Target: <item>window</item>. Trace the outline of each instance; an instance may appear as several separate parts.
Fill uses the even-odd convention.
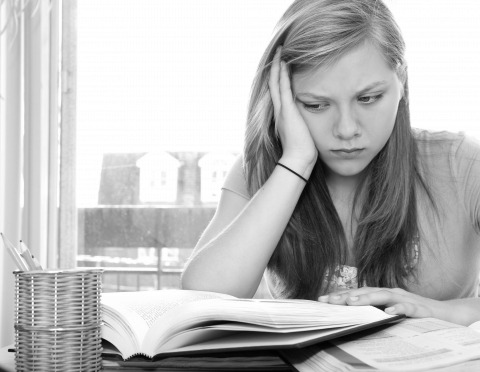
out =
[[[250,86],[258,62],[278,19],[291,1],[223,0],[183,0],[172,2],[153,0],[128,1],[124,0],[82,0],[77,2],[77,87],[76,116],[77,123],[76,200],[78,211],[78,253],[74,263],[79,266],[104,266],[106,270],[104,281],[104,290],[125,290],[155,288],[170,288],[178,286],[179,273],[201,233],[213,215],[225,176],[242,149],[243,131]]]
[[[105,266],[108,270],[105,277],[105,290],[118,290],[175,287],[183,263],[214,213],[221,186],[230,166],[242,150],[243,134],[250,85],[258,62],[271,36],[276,22],[291,0],[180,0],[173,2],[150,0],[127,1],[123,0],[80,0],[78,7],[76,49],[77,98],[75,106],[77,126],[76,140],[76,203],[78,215],[78,250],[73,263],[80,266]],[[413,126],[431,129],[463,130],[478,136],[477,126],[480,121],[477,88],[480,78],[480,45],[475,38],[480,27],[474,17],[480,9],[476,0],[465,1],[452,8],[447,0],[386,0],[406,36],[412,121]]]

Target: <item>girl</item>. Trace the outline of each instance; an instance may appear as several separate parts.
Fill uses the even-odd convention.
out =
[[[215,216],[200,239],[183,273],[182,284],[184,288],[228,293],[240,297],[253,297],[265,271],[265,279],[274,297],[304,298],[345,305],[385,305],[388,313],[419,317],[431,316],[466,325],[480,319],[480,301],[478,295],[480,261],[480,146],[462,135],[411,130],[409,118],[407,67],[402,36],[388,8],[380,0],[297,0],[287,10],[262,58],[252,87],[243,158],[239,158],[226,180]]]

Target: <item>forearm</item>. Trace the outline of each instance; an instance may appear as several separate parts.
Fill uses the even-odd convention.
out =
[[[480,300],[479,296],[474,298],[468,298],[451,300],[445,301],[449,306],[444,314],[443,319],[457,324],[461,324],[467,326],[477,321],[480,321]]]
[[[182,286],[189,289],[206,290],[231,294],[238,297],[251,297],[255,292],[270,258],[293,212],[305,185],[304,181],[287,170],[277,166],[268,180],[239,214],[225,229],[208,241],[201,239],[186,267],[182,277]],[[307,179],[311,170],[298,166],[294,168]],[[290,166],[295,166],[289,161]]]

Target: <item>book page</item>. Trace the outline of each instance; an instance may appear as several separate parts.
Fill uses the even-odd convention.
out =
[[[379,369],[386,369],[394,371],[413,371],[421,369],[430,369],[445,366],[470,360],[480,358],[480,334],[469,328],[432,318],[423,319],[409,319],[369,335],[357,338],[347,338],[332,341],[337,347],[365,363]]]
[[[102,312],[103,320],[106,324],[102,337],[114,344],[124,355],[124,359],[138,352],[142,349],[142,343],[149,329],[163,316],[170,311],[175,313],[176,309],[183,307],[185,304],[215,298],[232,298],[231,296],[209,292],[195,291],[169,290],[162,290],[158,291],[121,292],[109,293],[102,294]],[[125,338],[134,340],[134,346],[127,347],[122,344],[126,344]]]
[[[370,306],[352,307],[328,304],[315,301],[299,300],[230,299],[212,299],[193,303],[186,303],[178,312],[171,312],[162,317],[162,322],[157,322],[145,338],[145,345],[149,348],[154,346],[155,354],[164,351],[162,345],[174,336],[192,328],[197,328],[201,326],[211,326],[214,321],[218,330],[222,330],[222,324],[228,323],[226,329],[231,329],[231,322],[237,322],[238,328],[234,331],[242,331],[243,324],[249,324],[245,327],[251,330],[251,324],[264,327],[262,333],[270,332],[277,333],[287,330],[292,333],[308,329],[323,330],[331,328],[336,328],[367,324],[393,317],[378,309]],[[187,334],[183,334],[182,339],[185,345],[190,344]]]
[[[202,352],[214,350],[218,351],[258,349],[280,349],[297,347],[298,345],[307,344],[324,340],[330,337],[335,337],[341,330],[346,331],[355,329],[356,326],[328,329],[321,329],[292,333],[253,332],[245,331],[231,332],[220,328],[208,327],[204,327],[188,330],[173,337],[166,342],[162,347],[163,351],[171,355],[195,352]]]

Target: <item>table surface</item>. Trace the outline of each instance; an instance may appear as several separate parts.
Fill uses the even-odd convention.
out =
[[[15,372],[15,352],[8,352],[8,349],[13,347],[11,345],[6,347],[0,348],[0,372]],[[434,369],[430,371],[445,372],[476,372],[480,371],[480,360],[477,360],[472,361],[468,362],[457,365],[450,366],[445,368]],[[295,371],[295,369],[285,364],[285,366],[277,370],[281,371]],[[174,369],[178,371],[180,369]]]
[[[12,348],[13,348],[13,344],[0,349],[0,372],[15,372],[15,353],[7,351]],[[295,371],[292,367],[286,363],[285,364],[274,370],[285,372],[288,371]],[[112,368],[107,368],[110,370],[116,370],[117,366]],[[180,370],[183,368],[176,368],[173,370]],[[123,368],[119,368],[119,370],[124,370]],[[164,368],[159,370],[165,370]],[[190,370],[192,369],[187,369]]]

